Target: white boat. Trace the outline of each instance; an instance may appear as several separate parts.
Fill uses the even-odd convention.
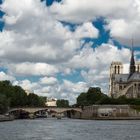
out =
[[[61,119],[62,117],[60,113],[59,112],[56,116],[57,119]]]

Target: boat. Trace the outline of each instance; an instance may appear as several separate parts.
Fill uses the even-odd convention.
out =
[[[47,115],[45,114],[36,114],[35,117],[38,118],[47,118]]]
[[[62,117],[60,113],[59,112],[56,116],[57,119],[62,119]]]

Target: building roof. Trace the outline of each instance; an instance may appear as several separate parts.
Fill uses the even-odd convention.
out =
[[[136,73],[133,73],[130,77],[130,74],[116,74],[115,77],[115,82],[125,82],[136,81],[140,81],[140,73],[134,72]]]
[[[129,74],[116,74],[115,77],[115,82],[127,82],[128,80]]]
[[[136,73],[134,73],[129,77],[128,81],[140,81],[140,73],[134,72]]]

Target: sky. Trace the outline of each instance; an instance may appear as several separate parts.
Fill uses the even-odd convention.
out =
[[[112,61],[120,61],[124,63],[124,72],[127,73],[131,53],[130,50],[132,39],[134,40],[135,60],[139,61],[140,55],[140,11],[140,0],[106,0],[106,3],[102,0],[26,0],[4,0],[0,2],[0,31],[0,80],[10,80],[12,84],[21,86],[26,90],[42,96],[46,96],[50,98],[65,99],[69,100],[71,104],[75,103],[78,95],[82,92],[86,92],[89,87],[95,87],[99,86],[105,94],[108,94],[109,84],[109,68]]]

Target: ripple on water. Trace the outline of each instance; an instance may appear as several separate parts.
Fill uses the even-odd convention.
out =
[[[140,132],[139,134],[140,126],[140,122],[138,121],[106,121],[82,120],[64,119],[60,120],[54,119],[37,119],[35,120],[18,120],[10,122],[1,122],[0,125],[0,140],[140,140]]]

